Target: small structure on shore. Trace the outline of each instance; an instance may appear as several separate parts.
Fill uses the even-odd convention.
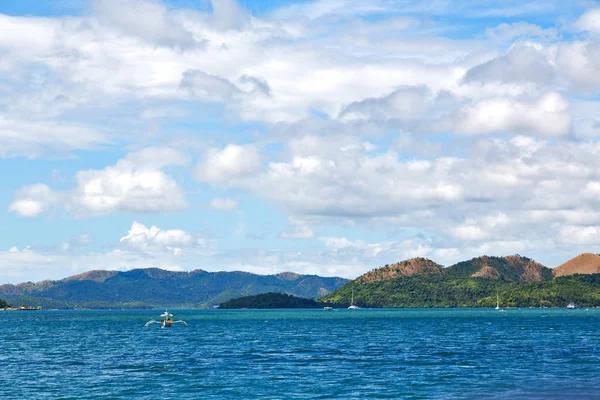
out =
[[[154,323],[161,324],[161,328],[168,328],[172,327],[173,324],[181,323],[185,325],[185,326],[189,326],[188,325],[185,321],[181,320],[176,320],[176,322],[173,318],[173,314],[172,314],[167,311],[164,312],[164,313],[160,315],[161,320],[153,320],[155,319],[148,321],[145,325],[146,327]]]

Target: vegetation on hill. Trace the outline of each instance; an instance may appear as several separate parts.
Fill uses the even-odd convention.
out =
[[[290,308],[319,308],[323,307],[323,304],[314,300],[294,296],[285,294],[275,293],[265,293],[253,296],[247,296],[230,300],[220,304],[219,307],[225,309],[240,309],[244,308],[261,309]]]
[[[45,308],[105,308],[190,307],[209,307],[233,298],[268,292],[288,293],[307,298],[317,298],[338,288],[349,280],[338,278],[326,278],[313,275],[286,274],[270,275],[260,275],[243,272],[210,272],[199,270],[188,272],[172,272],[155,268],[130,270],[124,272],[110,271],[93,271],[57,281],[48,281],[0,286],[0,296],[14,303],[38,304]]]
[[[349,304],[352,290],[354,290],[354,303],[362,307],[388,307],[392,308],[433,307],[495,307],[497,292],[502,307],[565,307],[571,300],[580,306],[591,307],[600,306],[600,274],[594,275],[574,275],[539,282],[521,283],[504,280],[478,277],[474,278],[456,278],[447,275],[433,276],[418,276],[402,277],[385,281],[363,284],[349,283],[336,291],[319,299],[319,301]]]
[[[442,266],[428,259],[422,258],[415,258],[405,261],[375,269],[357,278],[357,283],[363,283],[374,282],[392,279],[403,276],[436,274],[440,274],[444,271]]]
[[[564,307],[572,301],[581,306],[588,307],[600,306],[600,274],[574,275],[553,278],[552,270],[526,257],[515,255],[504,257],[494,257],[482,256],[444,268],[438,273],[433,262],[425,259],[414,259],[401,263],[386,266],[370,272],[345,285],[339,289],[319,299],[319,301],[349,304],[353,290],[355,304],[364,307],[495,307],[497,293],[503,307]],[[408,266],[411,273],[404,271]]]
[[[512,256],[498,257],[484,256],[471,259],[471,260],[460,262],[442,270],[444,273],[455,278],[462,278],[477,277],[493,279],[498,279],[515,282],[533,282],[553,279],[552,269],[542,265],[529,258],[517,255]]]
[[[7,308],[12,307],[11,304],[7,303],[5,300],[1,299],[0,300],[0,308]]]

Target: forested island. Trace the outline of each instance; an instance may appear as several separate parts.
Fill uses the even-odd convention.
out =
[[[266,293],[252,296],[246,296],[230,300],[220,304],[218,308],[225,309],[266,309],[289,308],[322,308],[324,304],[311,299],[297,297],[292,295],[277,293]]]
[[[0,300],[0,308],[2,309],[6,308],[10,308],[13,306],[5,301],[6,300],[0,299]]]

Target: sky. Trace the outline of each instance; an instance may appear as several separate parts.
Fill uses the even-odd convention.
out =
[[[0,284],[61,278],[94,269],[122,270],[155,267],[172,270],[244,271],[267,274],[286,271],[353,278],[378,266],[423,256],[445,265],[483,255],[498,256],[521,254],[553,267],[583,252],[600,252],[600,3],[586,0],[559,1],[357,0],[278,1],[252,0],[2,0],[0,8]]]

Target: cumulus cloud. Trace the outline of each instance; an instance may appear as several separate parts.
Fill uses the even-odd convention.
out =
[[[594,8],[587,11],[574,22],[574,27],[580,30],[585,31],[596,33],[600,32],[600,8]]]
[[[563,226],[560,230],[561,238],[563,242],[574,245],[591,245],[598,246],[600,243],[600,226]]]
[[[377,98],[371,98],[351,103],[343,108],[339,116],[343,120],[363,119],[412,119],[422,117],[428,107],[428,101],[432,96],[428,88],[424,86],[415,87],[406,86],[397,89],[391,93],[383,97]]]
[[[226,30],[233,29],[240,29],[246,26],[250,21],[250,13],[246,10],[235,0],[211,0],[213,11],[213,23],[217,28]]]
[[[464,134],[507,133],[534,133],[545,136],[556,137],[565,136],[571,133],[572,120],[570,112],[570,106],[568,100],[558,93],[550,91],[538,99],[530,100],[520,100],[506,97],[486,99],[460,108],[455,127],[456,132]]]
[[[510,254],[510,245],[525,249],[561,247],[568,245],[560,226],[567,225],[586,227],[600,222],[600,214],[593,211],[600,180],[598,175],[600,147],[586,143],[550,142],[524,136],[511,138],[479,140],[464,157],[439,156],[431,159],[403,159],[393,153],[371,153],[357,141],[354,146],[325,138],[309,137],[290,143],[288,161],[273,162],[258,176],[237,184],[258,196],[278,205],[293,217],[282,238],[300,238],[315,235],[305,226],[338,223],[396,226],[422,233],[432,240],[429,245],[432,249],[445,249],[446,253],[458,253],[466,243],[471,243],[472,251],[491,251],[495,243]],[[341,249],[349,245],[345,239],[323,241],[328,247]],[[517,246],[518,240],[526,240],[522,247]]]
[[[14,212],[22,216],[29,217],[35,217],[46,211],[58,201],[59,197],[50,187],[44,184],[39,183],[32,185],[23,187],[14,194],[13,199],[9,206],[9,211]]]
[[[154,212],[185,209],[188,204],[181,189],[175,180],[161,169],[170,165],[181,165],[186,163],[186,157],[171,149],[148,148],[139,152],[132,153],[114,165],[101,170],[78,171],[75,178],[77,185],[72,191],[54,191],[44,183],[25,187],[17,191],[8,210],[30,217],[37,216],[52,206],[60,207],[79,215],[101,215],[119,211]]]
[[[466,241],[476,241],[489,238],[495,234],[498,235],[497,229],[509,223],[509,219],[507,215],[501,212],[498,212],[494,214],[477,219],[469,219],[462,224],[450,228],[451,235],[458,239]]]
[[[600,66],[600,43],[596,41],[575,41],[561,44],[558,48],[557,57],[557,65],[571,87],[577,92],[589,95],[596,93],[600,88],[600,78],[596,72]]]
[[[184,20],[178,12],[169,11],[167,7],[159,1],[127,0],[94,0],[92,4],[96,16],[104,23],[111,25],[120,30],[125,34],[133,35],[149,42],[167,45],[184,44],[192,43],[194,39],[191,32],[185,29]]]
[[[208,101],[218,101],[223,102],[228,100],[232,100],[235,95],[240,93],[240,90],[228,80],[219,76],[211,75],[199,70],[189,70],[184,73],[181,83],[181,88],[188,91],[193,97]]]
[[[261,160],[257,148],[251,145],[239,145],[231,144],[222,149],[211,149],[204,154],[204,159],[194,167],[195,178],[199,181],[226,186],[236,183],[246,177],[253,175],[260,167]]]
[[[542,86],[550,86],[553,82],[555,78],[555,71],[553,66],[541,46],[529,45],[518,45],[512,47],[506,54],[482,64],[476,66],[468,70],[464,78],[466,83],[475,82],[483,83],[488,82],[534,84]]]
[[[176,255],[180,254],[184,248],[191,248],[199,245],[202,241],[196,238],[190,233],[180,229],[162,230],[154,226],[149,228],[142,224],[134,221],[127,235],[120,239],[120,245],[125,248],[138,251],[159,250],[164,250],[172,252]]]

